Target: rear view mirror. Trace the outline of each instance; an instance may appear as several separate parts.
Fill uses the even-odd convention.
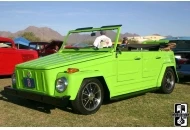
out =
[[[96,33],[92,32],[91,35],[92,36],[96,36]]]

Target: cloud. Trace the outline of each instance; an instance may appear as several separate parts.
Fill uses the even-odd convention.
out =
[[[66,12],[58,15],[70,16],[74,16],[85,15],[89,15],[89,13],[85,12],[81,12],[75,11],[77,12]]]
[[[42,27],[58,27],[62,26],[62,24],[58,24],[46,23],[38,23],[40,24],[35,24],[35,26]]]
[[[126,16],[133,16],[133,14],[131,13],[127,13],[129,12],[125,13],[126,12],[122,13],[116,13],[118,12],[114,13],[105,13],[99,12],[101,13],[86,11],[87,12],[83,12],[75,11],[76,12],[71,12],[57,13],[53,15],[56,16],[108,16],[112,17],[113,15],[121,17]],[[49,14],[49,16],[51,15],[53,14]]]
[[[190,8],[185,8],[182,10],[186,11],[190,11]]]
[[[35,15],[50,16],[72,16],[83,15],[87,15],[90,13],[86,13],[89,11],[85,9],[78,11],[71,11],[60,13],[61,12],[57,13],[56,12],[55,10],[44,10],[46,11],[42,10],[4,10],[0,12],[11,14],[22,14],[31,15]]]
[[[35,14],[37,13],[33,11],[21,10],[11,10],[10,11],[6,11],[4,12],[9,13],[22,14]]]
[[[75,10],[69,11],[58,11],[54,9],[38,10],[19,9],[11,10],[4,10],[2,11],[5,15],[6,13],[14,15],[16,17],[23,17],[23,15],[29,15],[31,17],[38,17],[40,16],[42,18],[49,18],[66,17],[110,17],[114,16],[121,17],[129,17],[134,16],[134,14],[127,12],[111,12],[113,13],[107,12],[101,12],[91,11],[87,9],[83,8],[75,8]]]
[[[47,13],[45,12],[39,11],[25,10],[4,10],[1,12],[5,13],[17,15],[23,14],[30,15],[41,15]]]
[[[0,6],[6,6],[11,5],[9,4],[6,2],[7,3],[4,2],[0,2]]]

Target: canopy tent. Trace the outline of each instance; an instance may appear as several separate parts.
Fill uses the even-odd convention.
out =
[[[29,47],[28,46],[30,42],[30,41],[22,37],[19,37],[14,39],[15,45],[16,43],[19,49],[21,46],[25,48],[25,47]]]

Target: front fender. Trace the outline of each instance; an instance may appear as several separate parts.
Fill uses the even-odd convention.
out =
[[[173,63],[167,63],[163,64],[163,65],[159,75],[157,82],[157,86],[160,87],[162,82],[163,77],[167,67],[172,67],[174,71],[176,79],[176,82],[180,81],[179,80],[176,69]]]
[[[93,71],[83,71],[70,74],[66,73],[62,72],[64,73],[60,73],[58,74],[56,79],[60,78],[61,77],[66,77],[68,81],[68,85],[66,90],[62,93],[58,93],[55,89],[55,96],[60,96],[58,97],[66,96],[70,96],[70,100],[74,100],[76,97],[82,83],[85,78],[91,78],[101,76],[103,76],[101,72],[96,70],[91,70]]]

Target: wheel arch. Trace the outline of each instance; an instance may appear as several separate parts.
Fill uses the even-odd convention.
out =
[[[92,78],[95,78],[99,80],[103,87],[105,96],[107,96],[103,99],[110,99],[110,91],[108,86],[109,86],[106,81],[105,77],[103,75],[100,71],[90,71],[86,72],[82,72],[77,74],[78,73],[71,75],[73,76],[69,77],[70,81],[70,86],[69,90],[67,94],[71,95],[71,96],[70,100],[75,100],[76,97],[81,85],[84,81],[84,80]]]
[[[104,92],[104,100],[103,101],[105,102],[110,100],[110,92],[107,84],[103,76],[96,76],[94,77],[90,77],[84,78],[82,82],[84,82],[84,80],[91,79],[91,78],[95,78],[99,80],[102,85]]]
[[[99,77],[94,77],[96,78],[101,82],[104,90],[104,101],[108,101],[110,98],[110,92],[107,84],[103,76],[97,76]]]
[[[93,76],[95,77],[91,77],[83,78],[82,83],[82,85],[80,89],[79,88],[79,93],[77,95],[75,99],[70,101],[72,106],[72,108],[75,112],[86,115],[91,114],[92,114],[98,111],[102,104],[105,100],[105,93],[107,97],[109,95],[109,91],[106,84],[105,80],[103,76]],[[90,99],[90,98],[90,96],[84,98],[83,95],[85,93],[87,93],[83,91],[85,90],[87,84],[92,83],[93,83],[93,82],[98,84],[99,88],[102,91],[99,91],[99,90],[96,92],[95,90],[96,94],[97,92],[102,93],[100,97],[95,97],[94,89],[93,91],[90,87],[91,91],[87,90],[89,92],[86,92],[90,95],[90,93],[93,93],[94,95],[93,99]],[[94,98],[97,98],[99,101],[100,102],[95,104],[97,105],[91,105],[96,108],[92,108],[91,110],[90,106],[88,107],[86,105],[84,105],[85,100],[86,101],[86,102],[85,104],[90,103],[88,104],[90,104],[94,102]],[[86,108],[90,108],[88,109]],[[87,98],[89,98],[89,99],[88,99]],[[86,98],[87,100],[87,101],[86,100]]]
[[[172,64],[164,64],[162,67],[162,68],[160,72],[160,74],[157,81],[157,87],[160,87],[162,82],[163,77],[167,68],[171,68],[174,72],[175,76],[175,82],[179,82],[179,81],[178,77],[177,72],[174,65]]]
[[[173,72],[174,70],[175,77],[175,81],[178,82],[179,82],[179,81],[176,69],[175,70],[174,66],[170,66],[166,68],[172,68]]]

